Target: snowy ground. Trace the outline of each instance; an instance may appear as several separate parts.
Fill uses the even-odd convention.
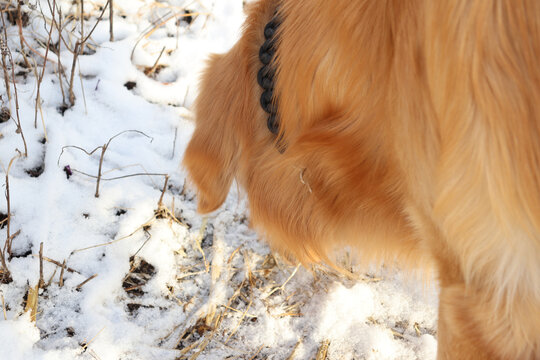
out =
[[[0,285],[3,313],[0,317],[0,359],[325,359],[435,359],[436,347],[436,290],[391,271],[376,269],[369,274],[357,273],[358,281],[348,280],[318,271],[314,273],[283,262],[268,249],[248,226],[246,201],[234,186],[223,208],[207,220],[196,214],[194,192],[185,187],[185,171],[179,166],[192,130],[190,107],[197,92],[197,78],[208,53],[226,51],[237,39],[244,14],[242,0],[162,0],[115,0],[115,42],[109,42],[108,10],[88,41],[89,46],[79,59],[74,83],[75,105],[65,110],[57,70],[58,56],[50,50],[40,92],[42,112],[35,127],[36,73],[21,66],[18,28],[7,23],[7,34],[15,68],[20,120],[28,149],[28,157],[16,157],[25,148],[17,130],[14,100],[9,102],[2,79],[2,106],[11,108],[12,119],[0,125],[0,156],[3,180],[9,168],[10,222],[2,222],[2,241],[12,236],[12,258],[6,263],[13,281]],[[46,0],[31,0],[22,8],[30,17],[23,30],[27,42],[40,54],[28,52],[40,75],[52,16]],[[66,26],[59,56],[68,77],[61,79],[65,97],[73,56],[65,47],[74,45],[76,38],[66,34],[75,26],[74,35],[80,34],[76,1],[58,0]],[[85,35],[93,28],[105,0],[85,1]],[[99,197],[94,197],[102,147],[90,155],[86,153],[110,141],[103,158]],[[40,278],[40,243],[43,247],[43,286],[38,290],[37,307],[32,305],[32,292]],[[8,200],[2,200],[0,207],[1,219],[8,213]],[[185,8],[193,12],[192,17],[183,16]],[[58,34],[53,32],[52,43],[58,43]],[[161,203],[166,173],[169,177]],[[67,178],[66,165],[74,173]],[[60,265],[67,261],[63,273]]]

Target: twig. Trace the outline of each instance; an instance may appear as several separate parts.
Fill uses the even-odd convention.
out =
[[[61,152],[57,161],[57,165],[59,166],[59,161],[64,152],[64,150],[70,148],[74,148],[83,152],[87,155],[90,156],[94,154],[97,150],[101,148],[101,146],[99,146],[90,151],[87,150],[81,147],[73,145],[66,145],[68,146],[63,146]]]
[[[192,350],[194,348],[198,346],[202,339],[199,340],[182,349],[180,353],[182,355],[176,359],[185,359],[185,356],[182,356]],[[178,343],[175,347],[177,347],[180,342],[181,341],[184,334],[180,337],[180,339]]]
[[[158,202],[158,208],[161,208],[163,205],[163,197],[166,191],[169,178],[169,175],[165,175],[165,180],[164,185],[162,190],[161,195]]]
[[[172,151],[171,155],[171,159],[173,159],[175,154],[176,146],[177,137],[178,131],[178,127],[175,127],[175,131],[174,135]]]
[[[44,260],[53,264],[59,267],[64,267],[65,269],[66,270],[71,273],[75,273],[80,274],[80,272],[72,268],[66,266],[66,261],[65,259],[63,263],[61,263],[53,259],[43,256],[43,260]],[[39,255],[31,254],[31,256],[36,257],[40,256]]]
[[[416,321],[414,324],[414,328],[417,335],[417,336],[421,336],[422,334],[421,329],[420,331],[419,325]]]
[[[65,107],[66,105],[66,101],[63,83],[62,78],[62,74],[65,78],[65,72],[61,62],[61,58],[62,57],[58,56],[58,72],[59,84],[62,95],[62,103]],[[62,24],[62,14],[61,9],[58,9],[58,22],[55,21],[53,15],[53,20],[56,24],[59,35],[61,38]],[[61,47],[62,41],[58,41],[58,54],[62,53],[61,52]]]
[[[60,274],[59,279],[59,287],[63,287],[64,281],[63,277],[64,275],[64,270],[66,267],[66,260],[64,260],[62,265]]]
[[[34,127],[37,128],[38,103],[39,105],[41,101],[40,95],[40,91],[41,85],[45,72],[48,56],[50,45],[51,44],[52,32],[54,28],[54,11],[52,15],[53,17],[53,23],[51,23],[50,30],[48,35],[47,46],[45,52],[44,60],[41,74],[37,80],[37,94],[35,102],[35,116]],[[56,4],[56,0],[53,0],[53,8]],[[58,56],[59,61],[60,60],[60,56]]]
[[[45,284],[45,288],[49,287],[52,282],[57,270],[57,269],[55,266],[53,273],[50,277],[47,283]]]
[[[56,22],[56,27],[58,32],[59,38],[59,43],[63,42],[69,52],[73,54],[74,50],[71,50],[68,43],[62,34],[62,32],[64,29],[70,22],[75,20],[74,15],[68,15],[67,20],[63,27],[61,23],[62,15],[61,9],[58,6],[52,7],[50,0],[47,0],[47,4],[52,15],[56,11],[58,12],[59,16],[60,23]],[[41,7],[41,3],[39,1],[40,7],[40,11],[44,19],[46,18]],[[73,31],[68,30],[68,34],[71,35]],[[43,56],[38,53],[34,50],[38,55]],[[28,47],[28,43],[25,42]],[[65,73],[63,72],[65,78]],[[54,16],[53,21],[54,23]],[[67,77],[66,80],[67,82]]]
[[[109,0],[109,24],[110,42],[113,42],[114,40],[113,26],[114,12],[113,0]]]
[[[151,139],[151,143],[154,139],[143,132],[138,130],[125,130],[110,138],[107,143],[107,147],[111,142],[112,140],[121,135],[125,133],[132,132],[134,132],[142,135],[150,139]],[[88,155],[91,155],[96,151],[102,147],[100,146],[97,147],[91,151],[90,152],[80,147],[73,145],[67,145],[69,146],[64,146],[60,155],[61,156],[65,148],[75,148],[84,152]],[[57,163],[58,165],[59,163],[59,158]]]
[[[75,92],[74,94],[73,89],[75,74],[75,70],[79,56],[83,53],[86,42],[94,32],[97,26],[100,22],[106,9],[109,4],[108,0],[103,9],[103,10],[97,19],[96,22],[88,34],[84,37],[84,0],[80,0],[81,2],[81,37],[75,44],[75,49],[73,49],[73,61],[71,67],[71,75],[69,81],[69,100],[70,106],[75,105]]]
[[[233,329],[227,338],[224,343],[227,344],[233,335],[235,334],[242,322],[250,308],[252,304],[253,300],[251,299],[248,304],[244,312],[243,313],[234,329]]]
[[[255,283],[255,282],[252,271],[251,270],[250,259],[249,255],[248,250],[244,250],[243,252],[244,264],[246,276],[251,287],[254,287]]]
[[[251,356],[249,360],[254,360],[261,351],[264,346],[265,345],[261,345],[257,350],[253,356],[252,357]]]
[[[143,227],[143,230],[145,234],[147,237],[143,244],[139,247],[139,248],[133,255],[133,257],[137,256],[138,254],[142,249],[148,242],[152,237],[150,233]]]
[[[44,133],[45,142],[48,142],[48,137],[43,114],[43,111],[40,100],[39,102],[36,96],[36,106],[38,107],[40,115]],[[36,79],[40,79],[37,70],[37,63],[36,61],[33,57],[32,60],[34,62],[34,66],[32,70]],[[60,80],[61,82],[61,76],[59,76]],[[38,83],[38,88],[40,85],[38,81]],[[60,82],[61,87],[62,89],[62,86]],[[63,89],[62,92],[63,94]]]
[[[145,136],[145,137],[150,139],[150,142],[154,141],[153,140],[153,138],[141,131],[137,130],[125,130],[118,133],[110,138],[107,143],[107,146],[116,138],[126,133],[132,132],[135,133]]]
[[[287,313],[283,313],[276,315],[277,318],[290,317],[302,317],[303,315],[302,313],[296,312],[285,312]]]
[[[81,347],[84,349],[86,349],[97,337],[105,328],[104,326],[102,329],[98,331],[98,332],[90,341],[85,343],[84,346]]]
[[[206,337],[199,347],[198,351],[189,358],[189,360],[196,360],[198,357],[204,350],[210,342],[214,336],[223,318],[223,314],[219,314],[216,319],[213,327],[213,331],[211,333],[209,337]]]
[[[105,153],[107,149],[108,144],[104,144],[101,148],[102,150],[99,163],[97,179],[96,184],[96,188],[95,197],[98,198],[99,196],[99,189],[101,178],[102,166]]]
[[[330,342],[329,340],[325,340],[321,345],[318,350],[316,356],[316,360],[326,360]]]
[[[99,148],[100,150],[102,146],[99,146],[90,151],[87,150],[81,147],[74,145],[66,145],[68,146],[63,146],[60,154],[57,160],[57,164],[59,167],[59,163],[60,159],[64,152],[64,150],[70,148],[74,148],[83,152],[89,156],[93,155]],[[138,130],[125,130],[110,138],[107,143],[107,147],[110,144],[112,140],[121,135],[125,133],[132,132],[137,133],[146,137],[150,139],[151,143],[154,139],[143,132]]]
[[[220,305],[223,307],[227,309],[241,314],[243,313],[242,311],[231,307],[227,305]],[[250,314],[246,314],[243,316],[247,317],[252,318],[258,317],[256,315]]]
[[[11,92],[9,82],[8,67],[6,62],[6,58],[8,53],[8,49],[6,41],[4,38],[0,38],[0,44],[2,59],[2,66],[4,74],[4,78],[7,96],[8,96],[9,103],[11,104]]]
[[[84,87],[83,78],[82,71],[81,73],[80,59],[78,59],[79,67],[79,80],[81,89],[81,93],[83,97],[83,98],[85,113],[86,114],[88,113],[87,108],[87,104]],[[88,44],[87,46],[89,47]]]
[[[15,64],[13,60],[12,54],[7,45],[7,41],[8,37],[4,18],[3,13],[0,13],[4,31],[5,48],[7,49],[2,49],[2,54],[6,50],[10,61],[13,84],[15,97],[15,101],[16,119],[17,128],[16,132],[21,134],[22,139],[24,147],[24,152],[23,156],[27,158],[28,154],[27,145],[21,125],[19,111],[18,93],[17,91],[15,73]]]
[[[207,226],[207,223],[208,219],[206,216],[203,220],[199,233],[199,235],[196,240],[196,245],[203,258],[203,260],[206,272],[210,271],[209,270],[209,265],[206,259],[206,257],[201,245],[205,230]]]
[[[6,240],[7,243],[11,244],[14,238],[20,234],[21,230],[18,230],[18,231],[10,235]],[[0,256],[2,259],[4,255],[1,249],[0,250]],[[2,223],[5,222],[7,223],[8,218],[6,218],[6,219],[2,221]],[[11,260],[11,254],[9,254],[9,260]],[[5,268],[7,271],[7,266]],[[8,276],[10,275],[8,271]],[[5,272],[3,275],[5,276]],[[5,250],[6,249],[2,250],[5,251]],[[2,264],[4,264],[3,261]],[[3,280],[5,279],[4,277]]]
[[[166,48],[165,46],[164,46],[161,51],[154,64],[146,73],[147,76],[151,76],[155,71],[158,66],[159,61],[161,58]]]
[[[129,132],[133,132],[144,136],[152,140],[153,142],[153,138],[147,135],[143,132],[138,130],[125,130],[113,136],[103,145],[97,147],[90,151],[87,150],[78,146],[70,145],[62,147],[62,150],[59,156],[57,162],[58,166],[61,157],[65,149],[70,148],[74,148],[84,152],[89,156],[93,154],[99,149],[101,149],[101,153],[100,158],[98,172],[97,176],[95,178],[97,179],[96,183],[96,187],[95,198],[99,197],[99,189],[100,183],[102,179],[102,169],[103,161],[105,153],[112,141],[116,138],[121,135]],[[95,177],[88,174],[82,173],[85,175],[92,177]],[[165,174],[159,174],[161,175],[168,176]],[[73,172],[77,170],[72,169]],[[78,171],[76,172],[83,173],[79,171]],[[128,177],[127,175],[124,177]]]
[[[162,26],[172,19],[180,17],[194,16],[203,15],[208,15],[208,13],[192,13],[188,14],[180,13],[173,13],[169,11],[169,12],[159,19],[155,21],[148,27],[143,32],[139,37],[131,51],[130,60],[134,61],[133,60],[134,53],[137,46],[143,39],[147,38]],[[164,19],[166,20],[161,20]]]
[[[85,46],[86,41],[90,38],[97,26],[101,20],[109,3],[108,1],[104,7],[101,13],[96,22],[88,34],[84,36],[83,30],[81,27],[81,39],[76,42],[75,47],[73,53],[73,58],[70,78],[69,85],[69,96],[70,106],[73,106],[75,102],[75,96],[73,91],[75,70],[78,58],[78,56],[82,54]],[[84,17],[81,10],[81,26],[85,25],[82,20]],[[83,0],[81,0],[81,8],[83,7]]]
[[[80,8],[80,15],[81,31],[80,29],[81,35],[81,39],[85,38],[84,37],[84,0],[79,0]],[[84,52],[84,43],[81,48],[81,53]]]
[[[293,349],[290,355],[287,359],[288,360],[294,360],[295,354],[298,347],[302,342],[302,339],[300,339],[296,344]]]
[[[242,247],[242,245],[240,245],[232,252],[227,261],[227,264],[230,264],[235,255],[239,252]]]
[[[30,311],[30,317],[32,322],[36,321],[37,314],[37,310],[39,291],[39,285],[34,286],[36,287],[30,287],[28,290],[28,294],[25,309],[24,311],[26,312]]]
[[[75,96],[73,90],[75,69],[77,61],[77,58],[79,54],[80,43],[78,40],[75,45],[74,53],[73,58],[71,72],[69,83],[69,89],[68,89],[70,105],[73,106],[75,102]]]
[[[20,154],[19,154],[11,158],[10,162],[6,171],[5,180],[6,190],[5,194],[7,203],[7,212],[6,235],[6,241],[4,245],[4,250],[3,248],[4,255],[8,254],[9,258],[11,258],[11,246],[12,240],[15,236],[11,236],[11,203],[10,199],[9,178],[9,173],[12,165],[14,161],[20,157]],[[7,271],[7,267],[6,268]]]
[[[207,271],[203,270],[202,271],[198,271],[190,273],[187,273],[179,275],[176,276],[176,280],[180,281],[191,276],[194,276],[207,273]]]
[[[87,37],[82,38],[81,43],[83,43],[84,44],[91,36],[95,30],[97,26],[102,19],[106,9],[109,6],[110,0],[109,1],[108,0],[103,8],[101,13],[97,19],[96,22],[90,31],[86,36]]]
[[[143,135],[153,140],[153,139],[144,133],[140,131],[136,130],[127,130],[119,133],[110,138],[107,143],[102,146],[102,151],[100,159],[99,167],[98,172],[95,197],[99,197],[99,186],[101,178],[101,172],[104,155],[110,144],[112,140],[121,135],[128,132],[135,132]]]
[[[10,280],[10,274],[6,261],[5,257],[4,253],[5,254],[4,250],[0,249],[0,261],[2,265],[2,283],[4,283],[8,281],[9,278]]]
[[[108,178],[101,178],[101,181],[110,181],[122,179],[131,177],[142,176],[166,176],[169,174],[159,173],[134,173],[132,174],[124,175],[116,177]],[[94,175],[88,174],[79,170],[72,168],[71,167],[72,172],[78,173],[85,176],[92,178],[97,179],[98,177]]]
[[[4,320],[7,320],[7,313],[6,309],[5,300],[3,295],[4,294],[0,295],[1,296],[2,306],[3,310]]]
[[[44,288],[43,266],[43,242],[40,243],[39,259],[40,271],[40,275],[38,284],[38,288]]]
[[[78,290],[87,283],[91,280],[98,276],[98,274],[95,274],[91,276],[87,279],[78,285],[76,286],[76,290]]]
[[[208,15],[208,13],[198,12],[194,12],[189,14],[183,13],[174,13],[160,22],[160,23],[155,24],[151,29],[151,30],[146,33],[145,33],[144,37],[147,38],[164,25],[169,21],[172,19],[184,17],[189,17],[189,16],[193,17],[201,15]]]
[[[39,52],[35,49],[28,43],[24,37],[23,36],[23,41],[26,46],[31,50],[31,52],[40,57],[44,59],[44,55]],[[54,60],[49,58],[48,61],[52,63],[57,64],[57,61]],[[40,41],[38,40],[37,40],[38,42]]]
[[[21,5],[21,1],[17,2],[17,20],[16,20],[18,28],[19,33],[20,45],[20,50],[26,65],[30,70],[31,66],[26,57],[24,53],[24,43],[23,39],[24,39],[23,35],[22,26],[22,18]]]
[[[294,276],[298,270],[300,266],[300,264],[298,264],[294,270],[288,278],[282,285],[275,288],[267,295],[267,297],[271,296],[274,293],[279,290],[283,290],[285,286]]]
[[[148,221],[146,222],[142,225],[137,228],[131,233],[127,235],[117,239],[108,242],[95,245],[79,249],[73,250],[70,255],[87,250],[99,247],[106,246],[110,245],[130,237],[136,233],[138,231],[143,228],[147,226],[153,221],[154,221],[155,217],[153,217]]]

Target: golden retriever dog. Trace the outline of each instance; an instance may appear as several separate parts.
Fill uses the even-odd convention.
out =
[[[226,54],[213,56],[203,77],[196,105],[196,127],[183,161],[198,192],[198,208],[201,213],[212,212],[224,202],[234,178],[248,194],[252,224],[275,248],[305,263],[330,262],[335,247],[354,246],[363,262],[397,262],[403,264],[434,264],[440,286],[438,334],[438,359],[540,359],[540,0],[260,0],[247,6],[248,17],[240,41]],[[266,62],[262,84],[257,77]]]

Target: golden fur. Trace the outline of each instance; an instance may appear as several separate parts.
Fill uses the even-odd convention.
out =
[[[199,211],[205,214],[220,207],[234,178],[247,191],[253,225],[278,249],[306,263],[328,261],[333,248],[347,243],[356,247],[363,261],[435,263],[441,288],[438,333],[438,359],[540,359],[540,2],[536,0],[463,0],[443,1],[421,0],[335,0],[279,0],[280,29],[276,60],[281,142],[288,147],[282,155],[276,149],[275,138],[266,127],[266,115],[259,105],[260,89],[256,80],[264,27],[275,11],[276,1],[262,0],[250,5],[242,39],[226,54],[213,56],[204,75],[196,107],[197,126],[183,160],[198,191]]]

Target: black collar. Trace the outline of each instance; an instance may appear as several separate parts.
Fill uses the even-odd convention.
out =
[[[276,13],[269,23],[267,23],[264,29],[264,33],[265,41],[260,48],[259,53],[259,59],[263,65],[258,72],[257,77],[258,84],[260,85],[263,90],[260,100],[260,104],[264,111],[268,113],[267,124],[268,129],[272,134],[277,135],[279,131],[278,103],[277,98],[274,97],[274,81],[275,71],[273,62],[275,53],[276,37],[277,30],[280,24],[280,23]]]

